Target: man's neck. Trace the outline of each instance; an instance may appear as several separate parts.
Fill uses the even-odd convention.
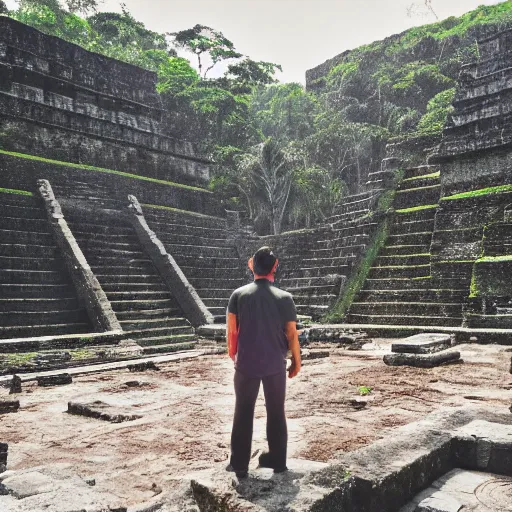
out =
[[[274,283],[275,277],[272,273],[265,276],[258,275],[254,275],[254,281],[261,280],[266,280],[272,283]]]

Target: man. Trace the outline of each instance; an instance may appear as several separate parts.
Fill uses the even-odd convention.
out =
[[[261,247],[247,263],[254,275],[254,282],[235,290],[230,298],[227,313],[227,333],[228,353],[235,363],[235,373],[234,382],[236,401],[231,441],[231,454],[230,465],[240,479],[246,477],[250,459],[255,405],[261,381],[263,385],[267,415],[267,436],[269,451],[260,455],[259,466],[272,468],[276,472],[286,471],[287,429],[284,404],[286,387],[286,351],[291,350],[292,363],[288,373],[289,378],[296,376],[301,368],[300,350],[296,325],[296,311],[292,296],[288,293],[273,286],[274,276],[279,262],[269,247]]]

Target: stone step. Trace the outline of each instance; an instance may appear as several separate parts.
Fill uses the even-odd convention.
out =
[[[473,269],[474,262],[470,261],[437,262],[434,259],[431,266],[432,268],[432,275],[434,275],[443,282],[446,280],[460,280],[465,282],[471,278]]]
[[[322,286],[331,286],[335,287],[340,285],[341,279],[339,275],[334,274],[321,277],[309,278],[311,277],[293,277],[285,279],[280,279],[279,282],[280,286],[287,289],[292,288],[300,288]]]
[[[57,271],[63,267],[63,262],[59,259],[54,257],[46,258],[20,257],[0,256],[0,269],[19,270],[36,270]]]
[[[429,265],[430,263],[431,255],[427,253],[428,254],[408,255],[380,256],[375,260],[374,265],[376,267],[403,266],[408,266]]]
[[[41,298],[4,298],[3,290],[0,287],[0,313],[12,311],[20,312],[25,311],[31,312],[46,311],[54,311],[75,310],[79,309],[78,301],[75,296],[70,296],[62,298],[55,298],[51,297]]]
[[[84,235],[90,235],[94,236],[97,235],[124,236],[135,235],[132,227],[127,225],[125,226],[111,225],[79,221],[73,222],[66,213],[66,219],[73,233]]]
[[[9,204],[5,204],[2,200],[4,196],[0,196],[0,217],[13,218],[23,218],[38,219],[42,220],[47,221],[47,216],[46,211],[42,207],[42,205],[36,206],[15,205]]]
[[[39,217],[35,218],[29,218],[21,217],[23,218],[0,216],[0,229],[4,230],[19,231],[32,231],[44,233],[49,233],[49,224],[47,219]]]
[[[194,337],[193,329],[189,326],[180,326],[178,327],[166,326],[164,327],[158,327],[145,329],[141,329],[125,331],[124,334],[125,338],[129,338],[137,340],[140,339],[145,339],[166,336],[186,335],[189,336]]]
[[[187,256],[194,255],[205,258],[212,257],[234,257],[238,257],[233,247],[217,247],[211,246],[189,245],[170,243],[163,243],[168,253],[174,256],[177,255],[183,255]]]
[[[333,235],[337,238],[342,239],[347,236],[351,236],[366,232],[369,233],[373,231],[378,225],[377,223],[369,221],[361,223],[357,225],[350,225],[348,226],[341,224],[336,227],[334,227],[325,232],[326,236],[332,237]]]
[[[355,235],[348,236],[341,238],[335,238],[328,240],[318,240],[315,244],[317,248],[322,249],[334,249],[339,246],[367,245],[370,240],[370,235],[363,233]]]
[[[353,302],[348,313],[361,315],[382,316],[388,315],[395,316],[409,316],[448,317],[462,317],[462,307],[460,303],[440,303],[418,302],[379,302],[375,303],[369,302]]]
[[[402,222],[424,221],[431,220],[435,220],[437,209],[437,202],[436,205],[428,205],[428,207],[424,207],[419,209],[414,209],[407,211],[403,211],[399,210],[394,212],[393,223],[398,224]]]
[[[343,213],[336,214],[326,218],[326,223],[336,225],[352,220],[366,218],[370,212],[369,208],[361,207],[361,209],[350,211]]]
[[[106,243],[115,245],[120,244],[134,244],[140,247],[139,238],[134,234],[117,234],[113,233],[109,234],[103,233],[87,233],[80,230],[71,229],[77,241],[84,242],[96,243],[100,245]]]
[[[177,306],[174,299],[157,299],[135,300],[117,300],[109,299],[113,309],[116,313],[126,311],[143,311],[151,309],[164,309],[168,308],[173,309]]]
[[[328,305],[334,303],[339,296],[334,294],[330,294],[326,293],[321,295],[311,294],[293,293],[294,302],[301,304],[305,304]]]
[[[340,205],[335,207],[335,213],[338,214],[348,213],[356,211],[360,211],[364,209],[371,209],[379,195],[378,193],[373,191],[369,192],[365,192],[360,195],[350,196],[346,197]]]
[[[48,245],[26,244],[8,244],[0,243],[0,256],[21,257],[29,256],[36,258],[54,258],[59,255],[59,250],[54,246]]]
[[[52,247],[55,247],[54,239],[48,230],[44,232],[32,231],[25,231],[5,229],[0,229],[0,239],[3,244],[21,244],[40,245]]]
[[[142,291],[161,292],[169,294],[169,291],[166,286],[163,282],[151,282],[147,283],[143,282],[133,283],[104,283],[100,278],[99,280],[103,289],[107,295],[111,293],[120,292],[128,292],[137,294]]]
[[[207,308],[214,307],[220,307],[227,308],[229,297],[212,297],[202,296],[200,295],[201,298],[203,302]]]
[[[433,289],[420,290],[416,289],[391,289],[371,290],[363,289],[357,295],[357,302],[376,302],[389,301],[404,302],[415,301],[438,302],[443,302],[460,303],[464,302],[468,295],[469,291],[465,289],[458,290],[442,289],[437,290]]]
[[[180,266],[207,269],[231,269],[234,271],[238,271],[246,266],[245,264],[242,266],[238,256],[234,255],[229,257],[206,257],[198,255],[187,255],[175,254],[173,257]]]
[[[441,186],[437,184],[435,185],[415,188],[411,188],[406,190],[397,191],[394,201],[394,209],[404,209],[421,206],[422,205],[428,205],[437,204],[439,200]]]
[[[96,276],[100,282],[106,286],[109,285],[128,285],[132,284],[137,285],[145,284],[149,285],[154,284],[163,284],[161,277],[156,272],[145,274],[134,274],[136,275],[126,274],[127,275],[121,274],[116,275],[114,274],[96,274]]]
[[[383,266],[371,268],[368,275],[370,279],[401,278],[412,278],[429,276],[431,269],[430,264],[424,264],[426,265],[392,266],[385,267]]]
[[[440,167],[437,165],[423,165],[421,166],[413,167],[405,169],[404,179],[412,178],[413,177],[429,175],[434,173],[440,171]]]
[[[113,267],[127,265],[125,266],[138,267],[145,266],[152,267],[152,262],[150,258],[144,255],[140,255],[134,254],[133,258],[126,255],[115,255],[111,254],[105,255],[92,254],[88,251],[85,255],[88,262],[91,267],[96,266],[105,265]]]
[[[74,289],[68,284],[0,284],[0,296],[2,299],[41,298],[46,298],[50,297],[55,298],[66,298],[75,294]]]
[[[207,238],[212,237],[216,239],[226,239],[227,231],[221,224],[213,227],[209,227],[202,225],[189,225],[173,222],[158,222],[146,217],[146,220],[150,228],[158,234],[158,236],[163,236],[167,234],[171,235],[175,233],[179,233],[185,235],[193,235]]]
[[[409,234],[424,233],[428,232],[432,233],[434,229],[434,219],[419,220],[409,221],[402,221],[399,220],[394,222],[391,229],[391,233],[395,235],[405,234]]]
[[[342,246],[330,249],[316,249],[309,253],[309,259],[324,258],[349,257],[357,256],[365,250],[366,245],[362,244],[363,245]],[[295,261],[302,261],[300,257],[296,257]]]
[[[301,268],[296,270],[290,269],[290,275],[296,276],[298,278],[319,278],[334,274],[343,275],[347,275],[351,269],[351,265],[341,265],[339,266],[313,267],[311,268]]]
[[[22,206],[29,207],[42,208],[42,202],[38,195],[33,195],[31,196],[19,194],[7,193],[0,191],[0,203],[4,205]]]
[[[337,257],[317,258],[305,258],[301,261],[306,268],[311,268],[319,266],[320,268],[325,267],[341,267],[350,266],[357,257],[355,254],[353,255]]]
[[[91,268],[97,276],[113,276],[113,281],[117,277],[122,277],[123,279],[128,276],[155,275],[156,271],[152,264],[146,261],[142,263],[138,262],[131,262],[130,264],[122,265],[110,265],[106,264],[98,265],[91,265]]]
[[[402,315],[398,316],[380,315],[354,314],[351,313],[347,315],[346,323],[361,324],[386,325],[406,325],[429,326],[441,326],[456,327],[462,325],[462,317],[447,317],[411,316],[406,316]]]
[[[225,237],[213,236],[200,236],[196,234],[188,234],[181,231],[174,231],[154,230],[160,240],[165,244],[176,244],[204,246],[221,247],[229,245]]]
[[[436,229],[433,239],[437,245],[442,247],[458,243],[460,244],[477,243],[481,242],[483,234],[481,226],[476,228],[454,229]]]
[[[146,355],[164,353],[169,353],[181,351],[192,350],[196,348],[197,342],[192,339],[189,341],[184,341],[188,338],[184,337],[182,339],[172,344],[166,345],[156,345],[145,347],[143,347],[143,354]]]
[[[14,270],[0,269],[0,283],[9,284],[65,284],[67,281],[66,277],[60,272],[56,271],[23,270]]]
[[[145,206],[143,208],[144,216],[149,220],[157,222],[170,223],[174,221],[177,225],[195,226],[216,228],[225,227],[226,219],[220,217],[216,217],[197,214],[193,212],[176,211],[152,208]]]
[[[0,327],[0,339],[24,338],[55,335],[66,334],[85,333],[90,332],[90,327],[88,323],[62,323],[60,324],[52,324],[29,326],[31,325]],[[12,347],[0,345],[0,352],[4,353],[12,351]]]
[[[187,320],[182,317],[182,312],[177,306],[173,308],[152,309],[144,310],[136,310],[120,311],[116,312],[116,317],[120,320],[135,320],[157,318],[163,317],[167,317],[175,319],[182,319],[185,323]]]
[[[235,288],[231,289],[215,288],[196,288],[196,292],[198,293],[201,298],[210,297],[221,298],[225,300],[229,299]]]
[[[425,232],[423,233],[397,234],[393,234],[388,237],[386,244],[387,247],[391,246],[416,245],[421,245],[430,247],[431,242],[432,238],[432,232]]]
[[[293,295],[299,295],[303,296],[332,294],[336,289],[338,287],[331,285],[317,285],[315,286],[305,286],[287,287],[283,286],[282,288],[287,291]]]
[[[435,177],[425,177],[429,175],[422,175],[411,179],[405,179],[399,184],[398,189],[400,191],[422,188],[435,186],[440,184],[440,180],[439,176]]]
[[[0,325],[3,326],[30,325],[61,324],[59,323],[88,323],[87,315],[84,309],[75,309],[77,310],[51,311],[28,311],[24,310],[20,311],[14,311],[0,312]]]
[[[488,315],[470,314],[467,318],[469,327],[477,328],[490,329],[512,329],[512,314],[494,314]]]
[[[325,305],[307,304],[300,304],[296,303],[296,309],[298,314],[310,316],[315,319],[316,319],[328,312],[329,306]]]
[[[222,321],[225,322],[226,316],[227,302],[225,306],[212,306],[208,308],[207,308],[214,317],[218,318],[222,318]]]
[[[233,290],[248,283],[248,282],[237,277],[233,277],[223,278],[221,276],[211,277],[193,277],[187,275],[189,282],[196,288],[209,289],[214,288],[218,288],[230,290]]]
[[[432,289],[432,280],[429,276],[425,278],[418,278],[414,279],[406,278],[370,278],[366,280],[364,288],[371,291],[376,290],[415,290]]]
[[[101,254],[106,253],[109,249],[116,253],[131,252],[141,252],[141,246],[138,242],[138,240],[125,241],[121,242],[114,239],[108,241],[108,237],[104,238],[92,238],[83,236],[79,237],[77,235],[76,239],[83,251],[94,252],[98,251]],[[128,236],[125,238],[132,238]]]
[[[164,316],[159,318],[147,318],[135,320],[134,319],[126,320],[120,320],[121,327],[125,331],[140,330],[164,327],[183,327],[190,328],[190,326],[185,319],[178,317],[168,317]]]
[[[423,254],[430,253],[430,242],[427,244],[419,245],[415,244],[399,245],[387,245],[381,249],[380,254],[382,256],[412,255],[419,254]]]
[[[153,291],[135,290],[131,289],[133,290],[121,291],[105,292],[110,301],[118,301],[133,300],[137,301],[142,300],[144,301],[149,300],[159,300],[164,299],[169,300],[171,297],[170,292],[167,290]]]

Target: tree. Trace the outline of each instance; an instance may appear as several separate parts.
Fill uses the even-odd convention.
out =
[[[222,32],[216,31],[210,27],[204,25],[196,24],[193,28],[169,34],[174,37],[174,44],[178,47],[180,47],[195,54],[198,60],[198,66],[200,75],[204,78],[211,69],[220,61],[229,59],[242,57],[242,55],[235,50],[234,44],[223,35]],[[206,53],[210,58],[213,63],[203,72],[203,59]]]
[[[243,174],[249,173],[255,186],[262,191],[266,201],[273,234],[280,234],[284,214],[287,206],[293,179],[293,155],[288,152],[273,139],[269,138],[264,142],[252,148],[239,158],[239,168]]]

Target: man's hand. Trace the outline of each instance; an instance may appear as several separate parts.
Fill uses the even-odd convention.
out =
[[[290,367],[288,371],[288,377],[291,378],[295,377],[299,372],[301,369],[301,362],[300,360],[296,361],[295,358],[292,358],[292,362]]]

